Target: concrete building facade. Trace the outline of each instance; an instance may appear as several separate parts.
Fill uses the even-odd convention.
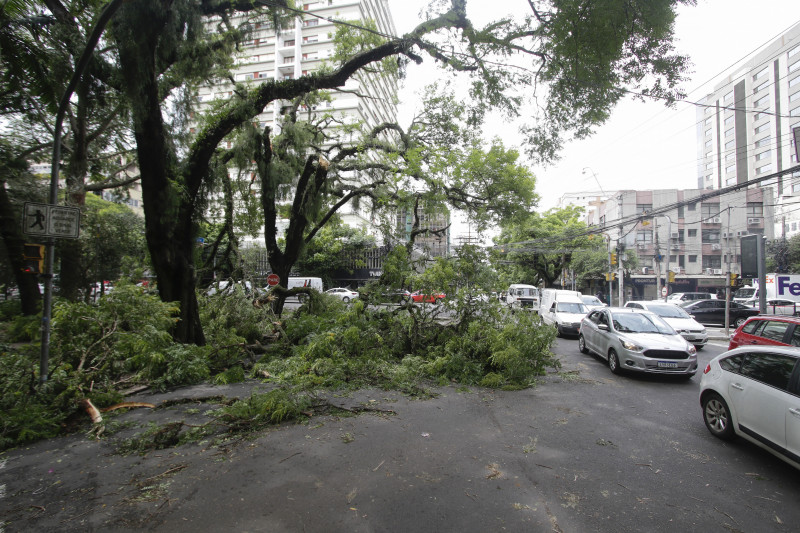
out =
[[[716,189],[738,184],[743,184],[799,165],[791,132],[800,126],[800,23],[798,23],[717,85],[712,93],[703,98],[697,110],[697,133],[698,157],[697,180],[699,189]],[[773,225],[776,235],[789,237],[800,232],[800,169],[783,176],[761,182],[758,186],[771,188],[775,203],[774,218],[764,220],[766,225]]]

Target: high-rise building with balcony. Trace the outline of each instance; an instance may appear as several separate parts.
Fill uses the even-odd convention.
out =
[[[715,189],[744,184],[798,166],[798,161],[792,137],[792,129],[800,127],[800,23],[798,23],[729,75],[715,87],[713,92],[702,99],[697,111],[698,165],[698,189]],[[790,236],[800,231],[800,170],[777,178],[762,181],[752,187],[770,187],[776,202],[774,217],[764,222],[775,225],[775,234]]]

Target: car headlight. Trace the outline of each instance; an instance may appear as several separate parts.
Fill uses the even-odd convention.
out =
[[[643,350],[643,347],[637,345],[633,343],[628,340],[621,338],[620,337],[620,341],[622,345],[625,349],[630,351],[639,352]]]
[[[700,331],[701,334],[706,334],[706,328],[702,328]]]
[[[690,355],[693,355],[697,353],[697,350],[695,346],[691,344],[688,344],[688,350],[687,350]]]

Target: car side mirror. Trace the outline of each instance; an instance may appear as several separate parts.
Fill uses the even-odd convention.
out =
[[[598,329],[601,330],[605,331],[609,331],[609,327],[608,324],[598,324]]]

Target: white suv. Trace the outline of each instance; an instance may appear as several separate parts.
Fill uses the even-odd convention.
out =
[[[798,363],[800,352],[794,347],[764,346],[738,348],[724,353],[714,358],[705,368],[701,381],[700,401],[705,424],[713,435],[725,440],[733,439],[737,435],[767,450],[800,470],[800,367]]]

